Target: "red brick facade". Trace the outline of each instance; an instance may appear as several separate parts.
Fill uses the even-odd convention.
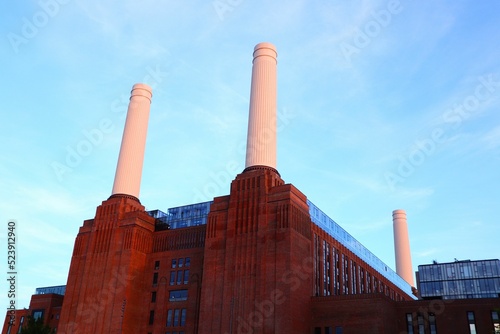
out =
[[[500,313],[500,299],[429,300],[395,301],[382,294],[371,294],[318,297],[312,297],[313,329],[310,333],[319,334],[335,333],[337,329],[341,329],[342,334],[361,333],[379,334],[392,333],[399,334],[420,333],[419,329],[428,334],[433,333],[431,326],[438,334],[470,334],[468,316],[468,312],[473,312],[476,333],[483,334],[494,333],[494,322],[491,311]],[[411,320],[406,320],[409,316]]]
[[[238,175],[231,185],[230,195],[214,198],[206,225],[168,230],[155,229],[155,219],[148,215],[137,199],[130,196],[116,195],[103,202],[97,209],[95,218],[84,222],[76,239],[64,300],[58,294],[34,295],[27,315],[36,310],[44,310],[45,321],[60,333],[155,333],[159,334],[218,333],[306,333],[322,334],[341,333],[411,333],[408,328],[408,316],[412,322],[413,333],[417,333],[420,325],[430,334],[432,322],[439,333],[470,333],[467,312],[472,311],[478,333],[488,333],[493,328],[492,311],[500,308],[500,299],[449,301],[415,301],[335,239],[312,222],[305,195],[292,185],[285,183],[273,168],[253,167]],[[9,317],[7,313],[3,333],[7,333]],[[11,328],[11,334],[16,332],[17,324]]]
[[[112,332],[135,333],[307,333],[314,327],[312,321],[311,296],[357,294],[380,292],[395,300],[411,299],[407,295],[353,254],[337,241],[311,222],[306,196],[292,185],[285,183],[274,169],[266,167],[252,167],[237,176],[231,185],[230,195],[214,198],[207,225],[171,230],[155,231],[155,220],[145,213],[143,206],[134,197],[115,195],[98,206],[95,219],[85,221],[76,239],[58,333],[108,333]]]
[[[43,318],[43,323],[52,328],[58,328],[58,324],[60,319],[60,315],[64,296],[52,293],[48,293],[46,294],[34,294],[31,298],[29,309],[24,309],[16,310],[14,314],[14,319],[11,318],[12,313],[8,311],[4,323],[2,334],[11,333],[11,334],[20,333],[20,326],[26,325],[28,321],[27,316],[34,316],[36,313]]]

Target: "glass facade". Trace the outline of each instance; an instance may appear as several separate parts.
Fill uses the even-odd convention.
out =
[[[65,293],[66,285],[62,285],[58,286],[42,287],[37,288],[35,293],[36,295],[53,293],[55,294],[64,295]]]
[[[166,213],[160,210],[156,210],[148,211],[148,214],[156,219],[156,230],[174,229],[201,225],[205,225],[212,201],[208,202],[204,202],[172,208],[169,208]]]
[[[427,265],[420,265],[418,268],[418,287],[421,297],[425,299],[436,299],[434,298],[449,299],[484,298],[495,298],[500,296],[500,260],[496,260],[464,261],[457,261],[450,263],[435,263]]]

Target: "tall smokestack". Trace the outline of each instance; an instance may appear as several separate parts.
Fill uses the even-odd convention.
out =
[[[119,194],[124,194],[133,196],[139,198],[140,187],[147,130],[152,94],[152,89],[148,85],[139,83],[133,86],[130,99],[117,166],[113,188],[112,195]]]
[[[267,166],[276,169],[276,123],[277,101],[277,54],[275,46],[269,43],[258,43],[254,49],[249,114],[246,159],[245,168],[256,166]]]
[[[410,249],[408,232],[406,212],[403,210],[393,210],[393,221],[394,241],[396,265],[396,273],[401,277],[414,288],[414,284],[413,271],[412,266]]]

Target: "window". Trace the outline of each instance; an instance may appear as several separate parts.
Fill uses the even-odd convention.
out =
[[[185,270],[184,273],[184,282],[182,283],[187,284],[189,283],[189,270]]]
[[[177,259],[172,259],[172,263],[171,266],[172,268],[176,268],[177,266]]]
[[[168,284],[172,285],[175,285],[176,272],[175,271],[171,271],[170,274],[170,283]]]
[[[436,322],[436,318],[434,314],[430,314],[428,320],[429,320],[430,334],[437,334]]]
[[[335,334],[343,334],[343,328],[341,326],[337,326],[336,328],[335,326]]]
[[[183,283],[183,271],[181,270],[177,272],[177,285],[179,285]]]
[[[39,318],[43,318],[43,315],[44,311],[42,310],[34,310],[32,314],[32,318],[33,316],[34,320],[38,320]]]
[[[500,334],[500,321],[499,312],[497,311],[492,311],[491,314],[491,316],[493,324],[493,329],[495,334]]]
[[[325,334],[333,334],[333,332],[332,327],[325,327]]]
[[[185,260],[185,266],[188,267],[190,266],[190,257],[186,257]]]
[[[186,289],[182,289],[184,290],[173,290],[169,292],[169,301],[183,301],[187,300],[188,294],[187,295],[188,290]]]
[[[411,313],[408,313],[407,315],[406,313],[407,330],[408,334],[414,334],[413,327],[413,318]]]
[[[160,265],[160,261],[155,261],[154,269],[157,270],[159,269]]]
[[[186,320],[186,309],[182,309],[181,312],[180,326],[185,326]]]
[[[175,309],[174,313],[174,317],[173,326],[178,326],[179,324],[179,311],[180,311],[179,309]]]
[[[154,310],[152,310],[150,311],[149,320],[149,325],[153,325],[154,321]]]
[[[152,284],[155,285],[157,285],[158,281],[158,273],[154,273],[153,276],[153,280]]]
[[[315,327],[314,334],[321,334],[321,328],[319,327]]]
[[[184,262],[184,258],[179,258],[178,263],[179,268],[183,267]]]
[[[475,317],[473,312],[469,311],[468,313],[467,311],[467,317],[469,325],[469,330],[470,334],[477,334],[475,323]]]
[[[155,303],[156,301],[156,293],[154,290],[151,295],[151,303]]]
[[[167,319],[166,326],[169,327],[172,325],[172,318],[173,310],[168,310],[167,315]]]
[[[422,315],[419,314],[417,317],[418,331],[419,334],[425,334],[424,320]]]
[[[17,333],[20,334],[22,330],[23,325],[25,317],[23,315],[20,319],[19,328]],[[10,325],[9,328],[10,330]]]

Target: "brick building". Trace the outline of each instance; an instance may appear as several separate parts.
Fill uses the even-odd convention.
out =
[[[429,301],[417,301],[411,285],[392,270],[308,200],[300,190],[283,180],[276,167],[276,50],[270,43],[260,43],[254,49],[246,163],[245,169],[231,181],[229,195],[215,198],[210,202],[169,209],[166,213],[158,210],[147,212],[138,199],[149,108],[152,95],[149,86],[138,84],[133,87],[112,194],[97,207],[95,218],[84,221],[76,238],[57,333],[163,333],[172,334],[201,333],[416,333],[451,332],[446,329],[454,311],[463,313],[473,304],[447,304],[445,313],[425,308]],[[485,299],[475,304],[477,328],[494,327],[494,309],[499,299]],[[401,266],[407,268],[411,262],[402,255]],[[469,333],[469,325],[465,327],[452,333]],[[404,240],[396,249],[404,249],[409,243]],[[398,226],[398,238],[405,233]],[[424,316],[426,327],[419,330]]]
[[[12,314],[9,310],[7,312],[2,331],[2,334],[13,334],[21,332],[21,327],[27,323],[27,317],[30,316],[34,317],[35,319],[42,318],[44,323],[48,325],[52,328],[57,328],[58,326],[64,295],[65,286],[56,286],[54,287],[49,287],[37,288],[35,293],[31,298],[29,308],[27,309],[15,310]]]

